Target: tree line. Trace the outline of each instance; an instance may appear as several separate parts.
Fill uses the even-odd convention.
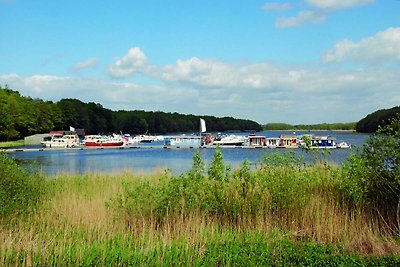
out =
[[[262,128],[257,122],[229,117],[218,118],[213,116],[205,116],[187,115],[176,113],[145,111],[140,110],[128,111],[123,110],[115,111],[105,108],[101,104],[92,102],[85,103],[77,99],[63,99],[55,103],[29,97],[21,96],[19,92],[6,88],[0,87],[0,141],[16,140],[33,134],[50,132],[52,130],[68,130],[70,126],[84,129],[87,134],[110,133],[119,133],[140,134],[147,133],[160,134],[184,132],[199,132],[199,121],[200,117],[206,120],[207,126],[207,131],[214,132],[234,131],[261,130]]]
[[[298,125],[294,125],[283,123],[269,123],[264,126],[265,131],[266,130],[355,130],[356,122],[351,122],[347,123],[326,123],[309,125],[303,124]]]
[[[397,118],[400,114],[400,106],[398,106],[388,109],[382,109],[374,112],[368,115],[357,123],[356,128],[357,132],[361,132],[370,133],[376,132],[379,128],[380,127],[384,127],[390,123],[392,119],[393,119]]]

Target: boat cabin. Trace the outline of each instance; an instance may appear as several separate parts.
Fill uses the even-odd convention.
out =
[[[200,146],[200,142],[201,140],[200,136],[196,136],[192,135],[194,136],[175,136],[165,137],[164,141],[164,145],[167,146],[175,146],[192,147],[196,147]]]
[[[250,135],[248,138],[248,146],[265,146],[266,144],[266,137],[264,136],[260,136]]]
[[[278,147],[280,142],[280,138],[266,138],[266,146],[270,148],[274,148]]]
[[[280,138],[280,142],[279,147],[290,148],[296,148],[297,146],[297,139],[296,135],[281,135]]]

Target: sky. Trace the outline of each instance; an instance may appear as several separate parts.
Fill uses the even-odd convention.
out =
[[[375,110],[400,106],[400,0],[322,0],[276,1],[240,0],[172,0],[166,1],[84,0],[0,0],[0,85],[19,91],[22,95],[56,102],[64,98],[75,98],[85,102],[95,102],[113,110],[139,110],[173,112],[198,115],[227,116],[257,121],[262,124],[276,122],[295,124],[308,124],[358,121]]]

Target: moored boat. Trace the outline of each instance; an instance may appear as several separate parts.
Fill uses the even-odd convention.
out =
[[[123,138],[119,135],[115,135],[115,134],[111,136],[97,135],[87,135],[83,141],[85,146],[92,147],[100,147],[105,146],[109,147],[114,146],[121,146],[125,143],[124,142]]]
[[[351,145],[346,142],[342,141],[343,142],[339,142],[336,146],[336,148],[341,149],[351,149]]]
[[[229,135],[227,136],[222,136],[215,139],[212,144],[215,145],[239,146],[243,145],[244,141],[245,141],[244,136],[234,135]]]
[[[57,134],[53,134],[53,135],[49,137],[45,137],[43,141],[41,143],[43,147],[50,148],[67,148],[74,147],[79,145],[79,139],[77,135],[69,135]]]

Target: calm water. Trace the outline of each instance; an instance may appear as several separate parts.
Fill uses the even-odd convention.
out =
[[[151,172],[157,169],[168,169],[177,174],[182,173],[191,168],[192,162],[192,156],[196,149],[163,149],[132,148],[128,149],[107,149],[85,150],[63,150],[49,151],[17,152],[8,155],[17,159],[24,167],[31,168],[47,173],[52,174],[60,172],[67,172],[82,173],[90,171],[93,172],[112,172],[129,169],[135,171]],[[253,163],[257,163],[265,153],[282,152],[286,149],[252,149],[228,148],[222,150],[226,164],[231,164],[233,168],[237,168],[246,159]],[[333,132],[325,131],[319,132],[297,131],[297,135],[303,134],[330,135],[337,138],[337,142],[346,141],[354,147],[361,147],[364,143],[368,135],[348,132]],[[327,157],[328,161],[340,164],[344,161],[350,153],[355,153],[357,149],[333,149]],[[264,135],[268,137],[277,137],[281,134],[292,134],[292,132],[280,131],[268,131],[257,133],[257,135]],[[215,149],[202,149],[201,152],[202,157],[208,164],[212,158]],[[294,149],[295,153],[299,155],[304,155],[306,159],[311,160],[310,156],[299,149]]]

